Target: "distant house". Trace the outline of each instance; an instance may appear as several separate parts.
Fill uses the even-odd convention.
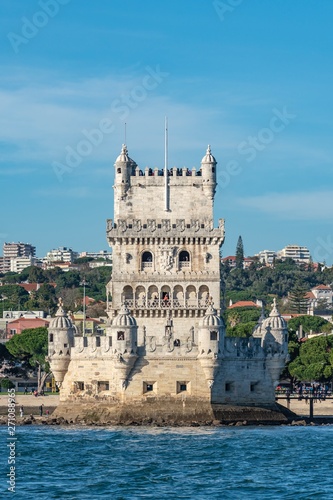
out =
[[[222,263],[228,263],[231,269],[237,268],[236,267],[236,256],[228,256],[224,258],[222,258]],[[243,259],[243,268],[245,269],[249,267],[256,259],[252,257],[248,257]]]
[[[333,306],[333,292],[331,287],[327,285],[321,284],[311,289],[311,291],[307,292],[306,297],[308,300],[307,315],[317,315],[322,317],[327,320],[332,322]]]
[[[254,307],[261,308],[262,306],[262,301],[258,300],[256,302],[250,301],[238,301],[234,303],[230,299],[228,309],[232,309],[240,307]]]
[[[7,339],[11,338],[14,334],[20,334],[23,330],[33,328],[44,327],[48,327],[49,323],[49,320],[40,318],[19,318],[8,322],[6,328],[6,337]]]
[[[25,289],[30,295],[31,293],[39,290],[43,283],[19,283],[18,285]],[[57,286],[56,283],[50,282],[49,285],[54,287],[55,288]]]

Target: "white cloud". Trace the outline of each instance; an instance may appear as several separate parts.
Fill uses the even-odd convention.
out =
[[[279,219],[298,220],[316,220],[320,221],[327,220],[332,220],[333,216],[333,191],[312,191],[314,192],[282,193],[270,193],[259,196],[238,198],[236,202],[241,205],[259,212],[274,216]]]

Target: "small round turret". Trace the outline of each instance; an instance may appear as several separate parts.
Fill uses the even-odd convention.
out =
[[[215,157],[211,153],[211,149],[209,144],[207,149],[206,154],[202,159],[201,164],[202,179],[203,185],[203,189],[205,196],[211,200],[213,200],[216,188],[216,167],[217,163]]]
[[[222,357],[224,338],[224,323],[221,317],[217,316],[217,312],[213,307],[212,302],[208,307],[205,315],[202,319],[199,327],[198,338],[198,357],[206,377],[209,387],[212,387],[219,365],[218,358]]]
[[[54,318],[50,322],[48,329],[48,334],[49,338],[48,345],[48,360],[50,363],[51,370],[58,386],[61,386],[69,365],[71,357],[70,351],[74,344],[74,339],[75,329],[71,321],[68,317],[63,307],[61,298],[59,300],[58,309]]]
[[[277,308],[276,300],[274,299],[271,312],[268,318],[262,319],[253,332],[253,336],[261,338],[261,345],[266,356],[266,364],[267,368],[270,373],[273,383],[277,385],[282,371],[288,358],[288,331],[286,321],[281,316]]]
[[[121,152],[119,156],[118,156],[114,165],[115,167],[115,188],[119,198],[124,197],[126,193],[130,186],[130,176],[135,174],[136,163],[128,156],[127,146],[123,143]]]
[[[287,352],[288,340],[288,335],[287,324],[280,314],[277,308],[276,299],[274,299],[271,312],[269,316],[265,319],[260,319],[259,323],[254,329],[253,336],[257,337],[261,337],[262,340],[261,343],[264,348],[270,352],[276,351],[277,346],[281,352]]]
[[[123,304],[118,315],[113,320],[108,335],[112,337],[112,345],[114,349],[115,363],[115,367],[119,373],[119,377],[123,390],[126,386],[128,377],[134,365],[137,358],[137,324],[135,319],[131,314],[125,303]]]

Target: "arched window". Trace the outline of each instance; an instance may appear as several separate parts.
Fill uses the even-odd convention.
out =
[[[189,268],[190,266],[190,255],[188,251],[187,251],[184,250],[179,253],[179,267],[180,269],[185,268]]]
[[[152,268],[153,264],[153,256],[151,252],[147,251],[145,251],[142,255],[142,270],[149,268]]]

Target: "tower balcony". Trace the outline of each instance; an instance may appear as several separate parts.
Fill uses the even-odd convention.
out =
[[[163,310],[168,309],[206,309],[209,304],[209,299],[190,299],[186,300],[170,299],[150,299],[146,300],[138,299],[139,300],[131,299],[126,299],[125,302],[129,309],[159,309]]]

